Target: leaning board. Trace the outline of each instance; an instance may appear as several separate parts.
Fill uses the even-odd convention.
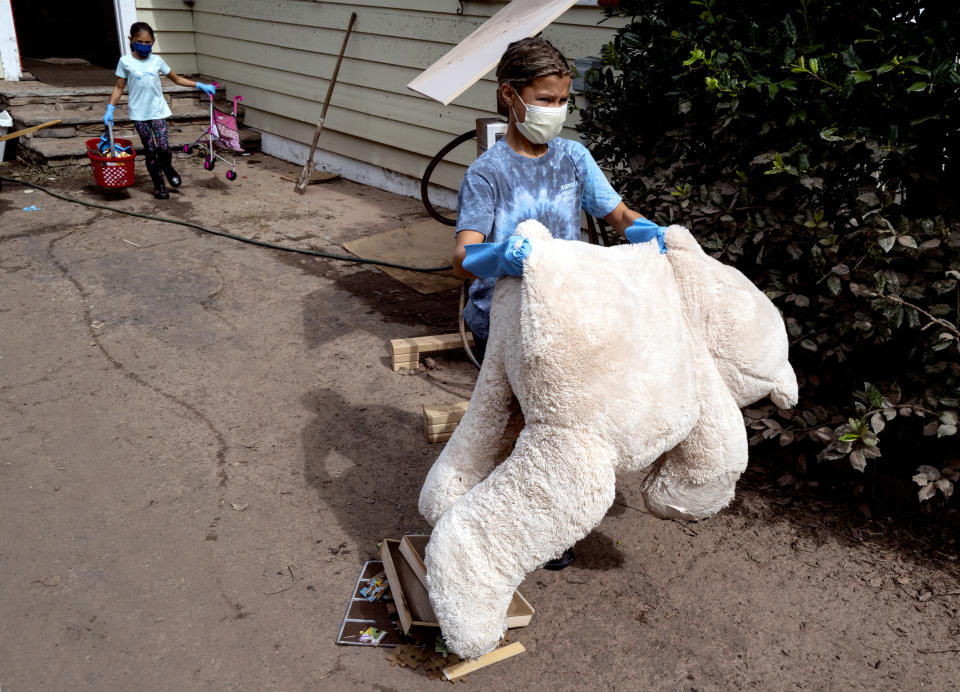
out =
[[[411,89],[446,105],[471,86],[485,74],[495,67],[508,44],[519,39],[534,36],[575,4],[578,0],[513,0],[406,86]]]

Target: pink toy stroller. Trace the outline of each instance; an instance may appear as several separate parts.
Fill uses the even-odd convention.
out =
[[[204,168],[208,170],[213,170],[217,159],[232,167],[226,173],[226,178],[231,181],[236,179],[236,157],[228,159],[216,152],[233,152],[241,154],[245,153],[240,143],[237,119],[237,101],[242,101],[242,96],[236,96],[233,101],[233,113],[229,114],[216,109],[213,104],[214,97],[210,94],[210,123],[206,131],[191,144],[184,145],[183,152],[190,154],[196,146],[205,153]],[[220,84],[214,83],[215,87],[219,88]]]

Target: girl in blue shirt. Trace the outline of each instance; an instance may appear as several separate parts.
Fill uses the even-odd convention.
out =
[[[190,80],[176,74],[163,59],[151,52],[155,39],[153,30],[146,22],[135,22],[130,29],[131,54],[121,57],[116,70],[117,81],[109,100],[104,119],[105,124],[113,125],[113,113],[125,87],[128,87],[128,102],[129,116],[142,141],[147,168],[154,185],[154,196],[158,199],[169,199],[163,179],[164,173],[173,188],[181,186],[181,179],[172,166],[172,154],[170,150],[166,120],[172,113],[163,94],[159,75],[165,75],[180,86],[192,86],[211,95],[216,91],[214,86]]]

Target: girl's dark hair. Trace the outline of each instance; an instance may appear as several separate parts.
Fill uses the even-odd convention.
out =
[[[530,37],[510,43],[501,58],[496,70],[498,84],[497,93],[497,110],[501,115],[508,116],[508,110],[500,95],[500,86],[505,82],[518,91],[540,77],[551,75],[567,76],[572,74],[570,67],[561,52],[545,39],[540,37]]]
[[[136,22],[131,25],[130,30],[130,37],[134,37],[142,31],[146,31],[150,36],[152,40],[155,40],[154,32],[152,28],[148,23],[144,22]]]

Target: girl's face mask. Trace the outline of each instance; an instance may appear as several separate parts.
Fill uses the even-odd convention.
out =
[[[546,144],[560,133],[567,115],[567,106],[549,107],[530,105],[523,102],[518,92],[511,86],[518,100],[525,105],[526,111],[525,121],[521,123],[514,112],[517,127],[521,134],[529,141],[536,144]]]
[[[152,44],[146,44],[135,41],[131,44],[134,50],[144,56],[146,56],[150,54],[152,50]]]

